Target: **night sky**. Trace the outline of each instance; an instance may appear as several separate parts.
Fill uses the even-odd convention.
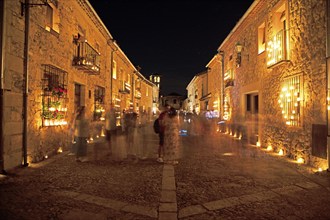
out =
[[[174,92],[178,93],[182,95],[187,95],[186,87],[195,75],[204,70],[206,65],[213,57],[217,53],[217,49],[249,7],[254,0],[164,0],[160,1],[156,0],[151,1],[141,0],[134,1],[122,0],[89,0],[89,1],[109,31],[126,55],[135,66],[141,66],[140,72],[148,78],[152,74],[158,74],[162,75],[161,84],[161,93],[165,95]]]

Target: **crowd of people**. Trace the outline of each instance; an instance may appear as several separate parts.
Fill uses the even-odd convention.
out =
[[[109,111],[105,114],[105,124],[106,144],[108,148],[108,155],[122,159],[131,159],[135,161],[147,159],[148,153],[146,148],[148,139],[147,135],[149,134],[152,126],[152,122],[145,111],[137,113],[133,111],[123,111],[121,117],[120,128],[117,124],[117,118],[115,109],[112,104]],[[157,162],[161,163],[178,164],[180,156],[180,131],[185,130],[191,136],[195,135],[212,134],[216,131],[216,123],[206,117],[196,114],[192,114],[187,117],[178,113],[176,109],[166,104],[158,116],[159,126],[159,130],[158,134],[159,140],[157,156]],[[90,121],[86,116],[86,109],[83,107],[79,107],[76,112],[71,123],[71,132],[73,137],[74,147],[71,152],[76,155],[76,160],[82,162],[87,161],[87,149],[90,132]],[[126,149],[125,155],[118,156],[118,150]]]

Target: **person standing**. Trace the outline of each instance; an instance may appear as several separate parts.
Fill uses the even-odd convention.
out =
[[[75,127],[74,134],[76,142],[77,149],[76,150],[76,161],[79,162],[83,162],[87,161],[87,143],[89,136],[89,122],[87,118],[86,117],[86,111],[84,105],[80,110],[76,120],[75,123]]]
[[[165,115],[164,122],[165,128],[164,135],[164,158],[163,158],[165,163],[173,164],[178,164],[179,154],[179,119],[177,115],[176,110],[175,108],[171,107],[167,114]]]
[[[125,119],[126,131],[125,129],[126,137],[126,142],[128,150],[128,158],[131,159],[137,159],[136,156],[136,149],[134,146],[134,138],[136,130],[137,116],[138,116],[137,113],[133,112],[129,112],[125,114]]]
[[[164,109],[160,114],[158,118],[159,122],[159,134],[158,132],[159,138],[158,156],[157,160],[158,162],[163,163],[164,145],[164,138],[165,128],[164,119],[168,112],[170,108],[171,107],[167,104],[165,104]]]
[[[116,142],[117,129],[116,122],[116,114],[114,106],[114,104],[111,104],[110,107],[110,112],[109,110],[106,114],[106,139],[108,142],[109,149],[110,153],[109,154],[111,155],[113,151],[112,149]]]
[[[147,141],[148,135],[147,137],[148,131],[148,125],[147,127],[148,121],[148,116],[146,111],[144,109],[139,115],[139,119],[137,137],[137,144],[138,148],[137,151],[137,155],[139,159],[143,160],[147,159],[148,145]]]

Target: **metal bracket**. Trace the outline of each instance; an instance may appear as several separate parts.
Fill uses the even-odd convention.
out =
[[[30,3],[25,3],[21,2],[21,16],[22,16],[24,15],[25,7],[29,7],[42,6],[47,6],[47,1],[46,1],[43,3],[36,4]]]

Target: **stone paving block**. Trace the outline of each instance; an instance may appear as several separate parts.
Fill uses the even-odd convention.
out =
[[[64,220],[91,220],[89,219],[98,220],[107,220],[107,217],[104,215],[98,213],[94,213],[88,212],[81,210],[71,210],[67,213],[63,213],[63,214],[59,216],[59,219]]]
[[[260,199],[252,194],[250,195],[246,195],[238,197],[240,198],[240,203],[243,204],[248,204],[254,202],[260,201]]]
[[[129,204],[127,203],[115,200],[107,199],[107,203],[102,206],[116,210],[120,210],[127,205]]]
[[[138,205],[132,205],[131,204],[124,206],[121,210],[123,211],[137,214],[147,216],[154,218],[157,218],[158,215],[157,210],[156,208],[147,207]]]
[[[174,166],[173,165],[165,164],[163,168],[163,171],[172,171],[174,174]]]
[[[91,203],[108,208],[119,211],[120,210],[125,206],[126,206],[129,204],[124,202],[108,199],[104,198],[95,196],[91,196],[86,200],[84,201]]]
[[[233,198],[229,198],[220,200],[213,201],[206,203],[203,204],[204,207],[209,210],[215,210],[230,207],[240,204],[239,199],[238,197],[231,197]]]
[[[302,188],[307,189],[318,188],[319,186],[318,184],[311,182],[300,182],[302,183],[298,183],[294,184]]]
[[[57,191],[56,194],[62,196],[63,196],[71,198],[75,198],[79,196],[81,194],[76,192],[70,191]]]
[[[178,218],[177,219],[177,215],[176,213],[168,212],[162,212],[158,214],[160,215],[159,216],[158,220],[177,220]]]
[[[280,188],[273,189],[271,190],[279,194],[284,195],[291,194],[301,191],[303,191],[303,189],[297,186],[291,185],[292,186],[287,186]]]
[[[254,193],[256,194],[252,194],[250,195],[254,197],[258,200],[256,201],[262,201],[270,199],[278,196],[277,194],[271,191],[262,191],[264,192]]]
[[[160,203],[159,210],[159,212],[177,212],[177,203]]]
[[[160,202],[171,202],[175,203],[177,202],[176,197],[176,191],[172,190],[163,190],[161,193],[161,197]]]
[[[165,177],[174,177],[174,172],[173,171],[165,170],[164,170],[162,174],[164,178]]]
[[[77,197],[73,198],[76,200],[87,201],[91,196],[87,194],[80,193]]]
[[[181,218],[188,217],[194,215],[201,214],[205,212],[207,212],[207,210],[203,207],[200,205],[195,205],[193,206],[189,206],[184,208],[180,210],[179,211],[178,217]]]
[[[175,179],[174,177],[166,177],[168,178],[163,178],[162,183],[162,190],[176,190]]]

